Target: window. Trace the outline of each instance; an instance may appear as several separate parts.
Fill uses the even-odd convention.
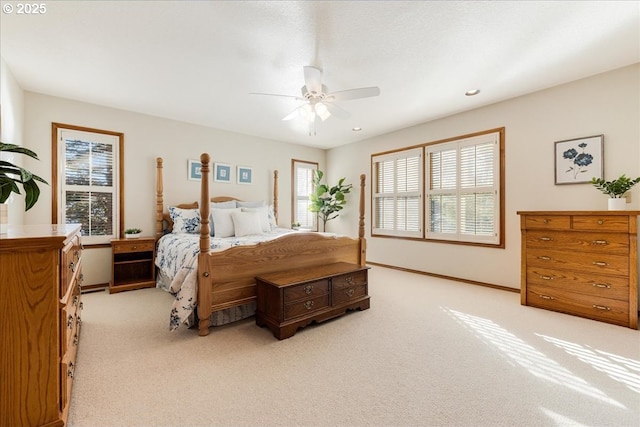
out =
[[[504,153],[504,128],[491,130],[435,142],[400,150],[372,155],[372,236],[391,236],[499,247],[504,248]]]
[[[500,172],[501,132],[492,132],[436,143],[426,146],[425,166],[426,176],[426,239],[433,239],[490,244],[501,244],[500,220],[501,216],[501,176]]]
[[[372,214],[373,235],[385,235],[422,238],[422,157],[423,147],[372,156],[373,203]]]
[[[309,210],[310,203],[309,196],[313,191],[313,172],[318,169],[318,163],[292,159],[292,223],[298,223],[302,227],[317,230],[317,215]]]
[[[54,145],[54,176],[53,219],[54,223],[82,223],[83,244],[108,244],[110,240],[122,234],[121,220],[123,208],[121,185],[121,164],[120,157],[123,147],[123,134],[58,124],[53,123]]]

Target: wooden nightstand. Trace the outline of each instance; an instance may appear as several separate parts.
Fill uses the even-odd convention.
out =
[[[115,239],[111,240],[112,253],[112,275],[109,287],[110,293],[114,293],[128,290],[144,288],[155,287],[155,268],[154,264],[155,256],[155,238],[149,237],[132,239]]]

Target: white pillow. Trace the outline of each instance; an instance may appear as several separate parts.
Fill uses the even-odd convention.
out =
[[[229,237],[234,236],[234,226],[233,221],[231,215],[235,212],[241,212],[240,208],[235,208],[233,209],[211,209],[211,216],[214,226],[215,233],[214,236],[217,237]]]
[[[237,207],[241,207],[254,208],[263,206],[267,206],[266,205],[263,199],[262,201],[237,201]]]
[[[261,226],[261,230],[264,232],[269,232],[272,228],[269,219],[267,206],[261,206],[263,207],[251,208],[247,208],[245,207],[241,208],[242,212],[253,212],[258,213]]]
[[[172,233],[182,233],[199,234],[201,224],[200,217],[199,209],[183,209],[170,206],[168,209],[173,225]]]
[[[276,228],[278,227],[275,216],[274,207],[273,205],[269,205],[268,208],[268,212],[269,222],[272,229]]]
[[[226,209],[237,208],[235,199],[230,201],[220,202],[210,202],[210,212],[214,209]],[[215,231],[213,219],[211,215],[211,213],[209,217],[210,219],[210,236],[215,236]]]
[[[262,227],[260,221],[260,216],[258,212],[233,212],[231,215],[233,222],[235,230],[235,236],[240,237],[249,235],[262,234]]]

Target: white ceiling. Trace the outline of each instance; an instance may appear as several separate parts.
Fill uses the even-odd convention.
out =
[[[640,1],[258,1],[48,1],[44,15],[17,14],[17,2],[1,2],[14,5],[13,13],[0,13],[0,52],[22,89],[292,143],[327,148],[342,145],[639,62],[640,58]],[[287,121],[280,120],[298,105],[293,99],[248,95],[253,92],[299,95],[303,83],[303,66],[309,65],[323,69],[323,82],[331,92],[374,85],[382,89],[379,97],[347,101],[338,104],[352,114],[346,121],[333,117],[318,125],[316,136],[308,136],[308,127],[302,119]],[[477,87],[482,91],[476,97],[465,97],[464,92]],[[357,126],[364,128],[360,133],[350,130]]]

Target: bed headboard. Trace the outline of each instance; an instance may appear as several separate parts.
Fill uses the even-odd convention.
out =
[[[168,211],[164,210],[163,189],[163,159],[159,156],[156,160],[156,239],[167,233],[171,232],[173,227],[173,222],[170,217]],[[274,214],[277,222],[278,214],[278,171],[274,170],[274,196],[273,200]],[[240,201],[240,199],[230,196],[217,196],[209,198],[211,202],[222,202],[235,200]],[[184,209],[198,209],[199,205],[197,201],[196,202],[179,204],[174,206]]]

